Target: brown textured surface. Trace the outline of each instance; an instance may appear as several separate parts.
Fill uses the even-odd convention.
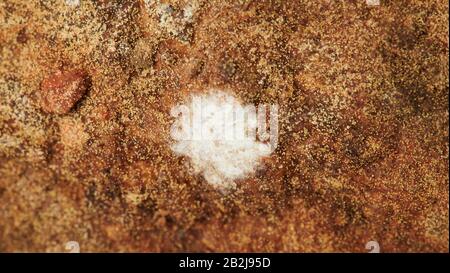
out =
[[[89,87],[89,80],[83,71],[78,71],[58,71],[42,81],[40,88],[38,98],[42,110],[48,113],[64,114],[68,113],[83,96]]]
[[[63,251],[66,241],[78,240],[82,251],[365,251],[366,241],[377,240],[385,252],[410,251],[449,251],[448,107],[449,77],[448,1],[382,1],[380,7],[368,7],[364,1],[202,1],[167,1],[173,8],[161,12],[138,1],[81,1],[81,6],[72,8],[59,1],[2,0],[0,6],[0,251]],[[228,195],[223,195],[209,186],[202,177],[191,173],[188,160],[174,156],[169,147],[170,107],[190,93],[211,87],[233,90],[242,101],[279,103],[281,111],[279,148],[266,162],[266,169],[239,183],[238,190]],[[61,69],[87,70],[92,82],[90,89],[67,115],[48,114],[41,110],[37,96],[42,80]],[[190,20],[184,19],[182,11],[189,3],[199,8]]]

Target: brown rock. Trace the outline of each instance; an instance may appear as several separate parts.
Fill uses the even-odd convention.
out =
[[[39,101],[42,108],[45,112],[49,113],[64,114],[70,111],[70,110],[82,97],[87,91],[89,84],[89,79],[86,73],[81,70],[72,70],[68,71],[59,71],[52,75],[42,81],[39,97]]]

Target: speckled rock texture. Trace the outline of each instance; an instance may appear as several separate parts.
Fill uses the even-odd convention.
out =
[[[81,0],[79,5],[69,5],[63,0],[1,0],[0,5],[0,252],[33,251],[44,252],[65,251],[66,241],[78,241],[82,252],[256,251],[265,252],[366,252],[365,243],[374,240],[380,244],[381,252],[449,252],[449,142],[448,125],[449,70],[448,0],[419,1],[381,0],[379,6],[368,6],[364,0],[333,1],[315,0],[253,1],[249,0],[99,1]],[[214,88],[228,90],[245,103],[275,103],[279,105],[279,141],[277,149],[263,161],[265,168],[237,182],[236,189],[226,194],[216,190],[200,175],[193,172],[190,160],[172,153],[169,130],[173,120],[169,110],[192,93]],[[59,71],[83,71],[91,83],[59,111],[45,111],[40,100],[41,83]],[[60,100],[57,93],[51,93],[58,109]]]

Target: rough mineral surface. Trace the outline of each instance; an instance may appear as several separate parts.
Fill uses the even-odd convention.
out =
[[[75,71],[59,71],[50,76],[42,81],[39,96],[40,103],[43,110],[48,113],[64,114],[70,111],[71,108],[80,100],[87,90],[89,84],[86,72],[74,70]]]
[[[253,175],[258,168],[262,158],[267,157],[271,151],[271,143],[262,143],[257,136],[257,116],[256,109],[251,113],[231,95],[231,91],[211,90],[205,90],[202,96],[195,96],[188,102],[171,109],[171,114],[177,118],[172,127],[171,134],[174,144],[170,147],[175,153],[189,158],[195,173],[201,173],[207,182],[224,192],[235,187],[234,181]],[[185,106],[186,113],[176,111],[177,107]]]
[[[280,251],[324,252],[341,251],[366,252],[367,241],[378,241],[382,252],[449,252],[449,148],[448,121],[449,74],[448,1],[380,1],[380,6],[368,6],[365,0],[332,1],[326,0],[253,1],[249,0],[98,1],[82,0],[76,5],[57,0],[28,1],[2,0],[0,4],[0,251],[64,251],[67,241],[78,241],[81,251]],[[171,151],[170,127],[173,121],[169,110],[195,92],[208,89],[233,90],[235,96],[245,104],[274,103],[279,105],[280,120],[278,148],[264,161],[265,168],[236,182],[236,189],[226,195],[218,191],[192,170],[191,161]],[[61,68],[88,70],[91,81],[89,91],[64,115],[43,112],[39,101],[42,81]]]

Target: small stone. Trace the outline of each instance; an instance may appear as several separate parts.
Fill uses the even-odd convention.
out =
[[[42,81],[41,88],[39,96],[40,104],[43,110],[48,113],[64,114],[69,112],[72,107],[79,101],[86,92],[89,86],[89,79],[86,73],[81,70],[71,70],[69,71],[59,71]]]

